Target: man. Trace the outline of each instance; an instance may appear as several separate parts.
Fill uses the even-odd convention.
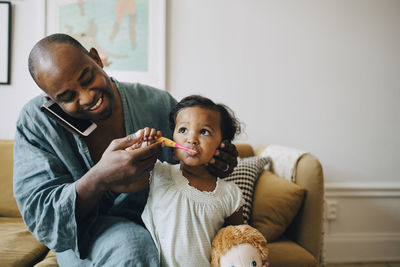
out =
[[[27,227],[38,240],[56,252],[58,262],[60,266],[159,266],[158,253],[148,232],[142,225],[140,215],[146,202],[148,192],[141,189],[148,179],[161,147],[159,143],[136,149],[126,149],[138,142],[137,130],[146,127],[155,128],[162,131],[164,136],[171,137],[171,130],[168,123],[168,113],[177,102],[166,92],[138,84],[121,83],[110,78],[102,69],[103,65],[97,52],[93,47],[88,52],[73,38],[64,34],[55,34],[40,40],[31,51],[29,58],[29,70],[37,85],[45,92],[46,96],[59,104],[62,109],[73,117],[92,120],[98,125],[97,129],[87,137],[77,137],[40,111],[40,107],[47,101],[45,97],[39,96],[30,101],[22,110],[17,123],[14,152],[14,194]],[[232,144],[223,144],[210,164],[210,170],[223,177],[230,173],[236,164],[236,151]],[[160,160],[170,160],[170,150],[162,149]]]

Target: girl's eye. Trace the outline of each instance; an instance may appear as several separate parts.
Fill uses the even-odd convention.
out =
[[[252,261],[252,266],[257,266],[257,264],[255,260]]]
[[[177,131],[180,133],[187,133],[187,128],[181,128]]]
[[[205,129],[202,129],[200,132],[201,135],[211,135],[210,131]]]

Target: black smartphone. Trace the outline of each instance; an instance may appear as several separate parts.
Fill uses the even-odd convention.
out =
[[[87,136],[95,130],[97,126],[95,123],[89,120],[78,119],[71,116],[64,112],[58,104],[51,100],[42,105],[41,111],[58,122],[68,130],[77,135],[83,136]]]

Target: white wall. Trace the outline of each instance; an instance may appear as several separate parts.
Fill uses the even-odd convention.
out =
[[[17,0],[12,2],[12,25],[11,68],[11,85],[0,85],[0,117],[1,121],[0,134],[0,139],[13,139],[15,131],[15,124],[20,110],[25,103],[40,92],[36,85],[30,77],[27,66],[27,61],[30,50],[37,41],[44,36],[43,19],[43,2],[40,0]]]
[[[390,184],[380,183],[364,183],[360,184],[345,183],[343,184],[328,184],[326,188],[326,207],[336,202],[336,207],[334,207],[333,218],[326,218],[325,223],[325,256],[326,262],[377,262],[400,261],[400,190],[398,186],[394,187]],[[327,208],[327,214],[332,215]]]
[[[276,1],[256,0],[246,1],[218,0],[189,1],[171,0],[168,6],[167,87],[178,99],[192,93],[199,93],[231,106],[246,125],[246,133],[237,142],[249,142],[254,145],[265,143],[277,143],[311,151],[322,163],[327,184],[327,200],[337,202],[336,219],[326,220],[325,257],[327,262],[400,261],[400,177],[398,169],[400,158],[400,1],[351,0],[319,1]]]
[[[246,125],[247,136],[242,139],[255,145],[263,143],[281,143],[312,151],[323,162],[327,182],[345,182],[400,181],[397,166],[400,148],[400,109],[399,105],[400,93],[400,1],[355,0],[351,1],[268,1],[262,0],[242,1],[220,0],[188,1],[170,0],[169,4],[168,23],[168,88],[178,99],[190,93],[201,93],[231,106]]]
[[[199,93],[226,104],[233,108],[240,120],[244,122],[246,134],[241,136],[238,142],[248,142],[256,146],[263,143],[277,143],[308,150],[318,157],[323,165],[329,198],[338,200],[339,207],[338,218],[328,223],[327,235],[328,259],[335,261],[338,254],[347,252],[338,250],[351,236],[366,236],[383,238],[390,250],[400,248],[400,220],[398,211],[400,184],[398,169],[400,146],[400,51],[400,1],[351,0],[322,1],[212,0],[167,0],[167,87],[177,99],[192,93]],[[0,85],[0,139],[12,139],[14,135],[15,121],[23,104],[39,92],[27,71],[27,58],[32,45],[44,35],[43,20],[44,0],[14,0],[13,7],[12,72],[11,86]],[[379,220],[370,220],[366,212],[350,212],[359,207],[361,211],[371,207],[371,201],[378,204],[373,206],[372,211],[379,214]],[[360,215],[365,227],[353,227],[354,218]],[[389,198],[386,193],[388,188],[394,193]],[[346,190],[349,182],[352,190]],[[396,237],[388,241],[387,236]],[[374,198],[367,192],[374,192]]]

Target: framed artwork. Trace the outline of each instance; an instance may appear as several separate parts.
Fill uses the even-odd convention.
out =
[[[11,3],[4,1],[0,1],[0,84],[10,84],[10,70],[11,38]]]
[[[165,89],[165,42],[166,0],[46,0],[46,35],[57,33],[67,33],[79,41],[88,50],[93,47],[98,51],[103,63],[105,72],[120,81],[139,82],[161,89]]]

